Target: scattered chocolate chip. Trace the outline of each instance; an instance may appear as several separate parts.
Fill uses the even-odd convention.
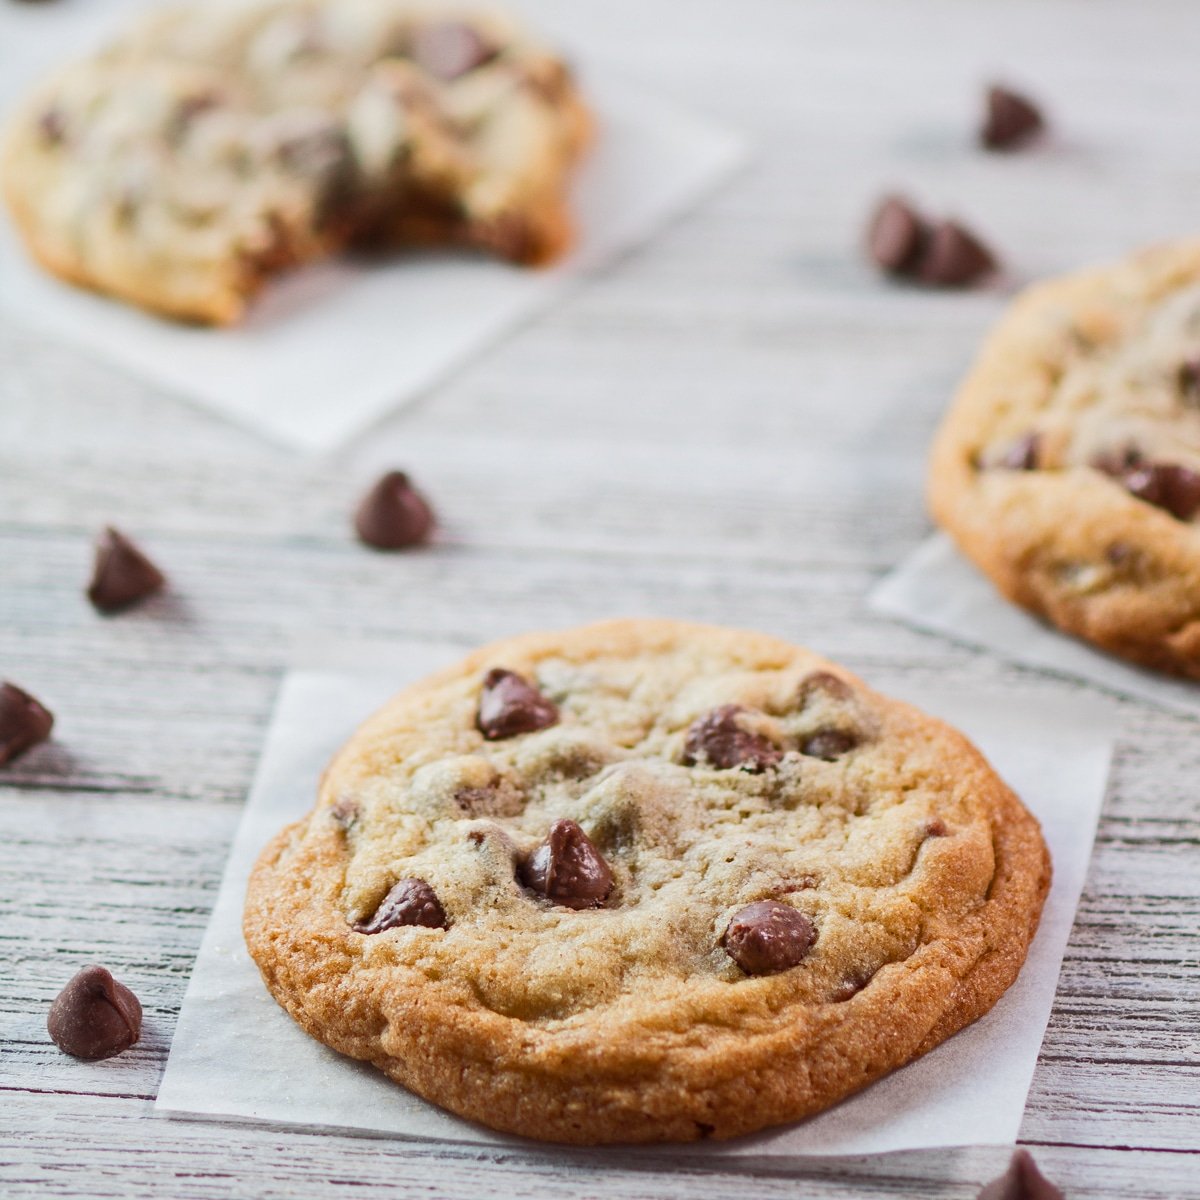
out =
[[[687,731],[683,754],[683,765],[706,765],[719,770],[740,768],[752,773],[757,773],[777,764],[783,756],[783,752],[766,737],[742,728],[737,719],[748,710],[737,704],[727,704],[712,710],[694,721]]]
[[[161,590],[166,582],[165,577],[150,559],[128,538],[113,527],[107,527],[97,540],[92,578],[87,590],[87,597],[96,609],[105,613],[112,613],[130,606]]]
[[[920,256],[927,236],[927,224],[917,211],[902,197],[892,195],[884,198],[875,210],[869,223],[866,242],[870,259],[884,271],[891,274],[908,274]]]
[[[1031,471],[1037,469],[1040,446],[1040,437],[1035,433],[1027,433],[1012,444],[997,461],[997,466],[1004,469],[1018,471]]]
[[[801,681],[799,692],[801,707],[818,693],[822,693],[831,699],[839,701],[849,700],[853,694],[853,690],[849,684],[840,677],[828,671],[820,670],[810,674]]]
[[[1133,564],[1137,559],[1140,553],[1138,549],[1122,541],[1114,541],[1105,548],[1105,557],[1108,563],[1115,567],[1123,567]]]
[[[831,994],[830,998],[832,1002],[839,1003],[844,1002],[852,998],[864,989],[874,977],[876,973],[874,970],[864,970],[850,972],[835,988]]]
[[[817,939],[816,927],[808,917],[789,905],[769,900],[755,902],[739,910],[730,921],[721,939],[721,944],[732,959],[748,974],[759,975],[776,973],[793,967],[804,959]]]
[[[375,934],[401,926],[420,926],[432,928],[445,928],[448,924],[445,912],[436,894],[426,881],[415,878],[407,878],[399,881],[391,888],[369,920],[353,924],[354,931],[363,934]]]
[[[1045,123],[1042,113],[1036,105],[1026,97],[1003,86],[993,85],[988,88],[986,95],[986,116],[979,135],[980,143],[988,149],[997,150],[1013,149],[1027,142],[1043,130]]]
[[[575,821],[563,818],[555,821],[547,837],[519,867],[519,878],[524,885],[556,904],[578,910],[602,906],[613,888],[612,870],[585,832]]]
[[[1092,467],[1106,474],[1119,477],[1127,471],[1144,463],[1144,456],[1136,446],[1129,445],[1117,450],[1108,450],[1097,454],[1089,461]]]
[[[1150,463],[1126,470],[1120,477],[1121,484],[1134,496],[1168,512],[1179,520],[1188,521],[1200,510],[1200,474],[1178,464],[1168,463]]]
[[[359,814],[359,807],[356,801],[348,797],[340,797],[330,808],[332,820],[344,830],[348,830],[357,821]]]
[[[59,145],[65,140],[66,132],[66,121],[62,111],[52,106],[41,113],[37,123],[38,129],[44,141],[50,145]]]
[[[478,728],[488,740],[500,740],[554,726],[559,720],[558,708],[522,676],[512,671],[494,667],[485,677],[480,695],[476,721]]]
[[[996,270],[997,261],[989,249],[967,228],[952,220],[943,220],[933,226],[917,265],[916,273],[923,282],[935,286],[958,287],[970,285]]]
[[[1177,378],[1177,386],[1183,400],[1186,404],[1192,407],[1200,407],[1200,356],[1185,361],[1178,367]]]
[[[49,737],[54,723],[54,716],[38,700],[24,690],[9,682],[0,682],[0,767],[13,760],[26,751]]]
[[[109,971],[102,966],[92,965],[82,969],[71,979],[52,1004],[47,1018],[47,1029],[55,1044],[66,1053],[81,1059],[96,1060],[109,1058],[126,1050],[139,1039],[143,1009],[132,991],[114,979]]]
[[[860,743],[857,736],[848,732],[832,728],[819,730],[805,738],[800,745],[801,754],[831,762],[853,749]]]
[[[977,1200],[1065,1200],[1064,1193],[1043,1176],[1030,1153],[1022,1148],[1014,1152],[1007,1170],[1002,1176],[985,1185],[978,1195]]]
[[[444,81],[452,81],[494,59],[499,49],[487,43],[471,25],[456,21],[440,21],[421,26],[414,37],[411,52],[416,62],[429,73]]]
[[[413,546],[426,540],[434,524],[433,513],[425,498],[412,486],[408,476],[399,470],[387,473],[374,485],[361,502],[355,517],[355,529],[362,542],[377,549],[392,550]]]

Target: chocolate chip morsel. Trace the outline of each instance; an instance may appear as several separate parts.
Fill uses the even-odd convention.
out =
[[[436,894],[426,881],[415,878],[407,878],[399,881],[391,888],[369,920],[353,924],[354,931],[363,934],[375,934],[400,926],[421,926],[431,928],[446,928],[448,923],[445,912]]]
[[[1030,432],[1017,439],[1000,457],[996,464],[1001,469],[1021,471],[1032,471],[1038,468],[1040,440],[1037,434]]]
[[[441,21],[422,26],[415,34],[410,54],[422,68],[442,81],[452,81],[492,60],[498,53],[497,49],[485,41],[471,25],[456,21]]]
[[[48,1015],[47,1029],[55,1044],[66,1053],[81,1059],[94,1060],[109,1058],[129,1048],[139,1039],[143,1009],[132,991],[114,979],[108,970],[98,965],[90,965],[79,971],[68,983],[53,1003]]]
[[[613,876],[608,864],[582,828],[572,820],[563,818],[554,822],[547,837],[519,866],[518,875],[524,885],[556,904],[578,910],[602,906],[613,888]]]
[[[816,696],[823,695],[834,701],[847,701],[853,696],[853,689],[845,680],[829,671],[820,670],[811,673],[802,680],[799,689],[799,701],[802,707]]]
[[[480,695],[476,721],[477,727],[488,740],[500,740],[550,727],[559,722],[558,708],[522,676],[507,669],[493,668],[485,677]]]
[[[1190,407],[1200,407],[1200,356],[1195,356],[1181,363],[1177,372],[1177,385],[1183,402]]]
[[[1152,463],[1129,470],[1123,478],[1124,485],[1132,494],[1167,511],[1180,520],[1189,521],[1200,508],[1200,474],[1178,464],[1166,463]]]
[[[166,582],[165,577],[153,562],[127,537],[113,527],[107,527],[97,539],[92,577],[86,593],[89,600],[96,609],[105,613],[113,613],[137,603],[162,589]]]
[[[1045,121],[1040,109],[1028,98],[1001,85],[992,85],[987,90],[985,119],[979,134],[979,140],[985,148],[993,150],[1006,150],[1015,148],[1027,142],[1044,129]]]
[[[921,281],[934,286],[955,287],[967,286],[995,271],[998,265],[995,256],[969,229],[952,220],[943,220],[933,226],[917,266],[917,273]]]
[[[1014,1152],[1008,1168],[1002,1176],[985,1185],[978,1195],[977,1200],[1065,1200],[1064,1193],[1043,1176],[1030,1153],[1022,1148]]]
[[[880,202],[869,223],[867,237],[867,250],[872,261],[885,272],[900,275],[909,273],[919,257],[927,234],[927,224],[917,211],[902,197],[890,194]]]
[[[38,700],[24,690],[9,682],[0,682],[0,767],[49,737],[54,723],[54,716]]]
[[[740,768],[752,773],[758,773],[778,763],[784,753],[766,737],[742,728],[737,718],[748,710],[737,704],[727,704],[712,710],[694,721],[687,731],[683,755],[683,765],[706,765],[719,770]]]
[[[809,917],[788,905],[770,900],[755,902],[739,910],[730,921],[720,942],[732,959],[746,972],[753,975],[773,974],[793,967],[804,959],[817,939],[816,929]]]
[[[434,524],[433,512],[425,498],[413,487],[407,475],[400,471],[390,471],[373,486],[360,503],[355,516],[356,533],[362,542],[377,549],[392,550],[413,546],[426,540]]]
[[[831,728],[817,731],[801,741],[800,752],[806,756],[818,758],[831,762],[853,749],[859,744],[859,739],[855,734]]]

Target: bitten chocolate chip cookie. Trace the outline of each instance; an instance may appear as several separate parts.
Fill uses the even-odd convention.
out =
[[[929,478],[929,500],[935,518],[1005,595],[1064,629],[1116,654],[1168,672],[1200,677],[1200,239],[1154,248],[1117,265],[1042,283],[1020,297],[987,342],[935,440]]]
[[[1015,978],[1037,925],[1051,870],[1037,823],[962,736],[799,648],[753,633],[663,621],[621,621],[497,643],[401,694],[356,733],[323,777],[317,808],[266,847],[249,882],[245,938],[272,994],[307,1032],[454,1112],[501,1130],[567,1143],[638,1142],[732,1136],[815,1113],[919,1056],[986,1012]]]
[[[210,324],[235,322],[269,275],[345,248],[456,244],[477,247],[519,263],[540,263],[560,255],[572,238],[565,194],[570,169],[587,139],[591,121],[563,63],[499,16],[436,11],[405,0],[269,0],[249,5],[221,0],[155,12],[106,50],[63,71],[29,98],[9,126],[0,169],[9,206],[31,253],[55,275],[164,314]]]

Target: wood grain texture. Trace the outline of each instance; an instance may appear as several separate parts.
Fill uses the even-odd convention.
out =
[[[361,662],[401,635],[472,644],[516,631],[625,614],[680,616],[762,628],[836,657],[883,689],[945,680],[1013,699],[1032,692],[1067,706],[1085,689],[870,616],[864,593],[928,531],[919,496],[925,447],[950,391],[1012,284],[1197,229],[1200,78],[1193,64],[1200,12],[1190,0],[1019,0],[966,6],[959,0],[846,0],[838,5],[779,0],[658,0],[527,0],[532,19],[629,76],[748,130],[758,146],[753,165],[703,206],[424,398],[326,461],[298,459],[17,323],[0,322],[0,673],[42,696],[58,713],[57,738],[0,774],[0,1195],[7,1197],[286,1197],[376,1194],[474,1198],[487,1193],[628,1200],[730,1196],[970,1197],[1003,1157],[983,1150],[842,1161],[699,1166],[685,1158],[432,1146],[298,1129],[162,1120],[149,1109],[281,674],[289,664]],[[1200,1197],[1200,868],[1200,745],[1194,721],[1116,699],[1123,730],[1092,863],[1021,1135],[1072,1196]],[[857,251],[864,214],[884,186],[973,222],[1007,261],[1006,285],[962,296],[914,292],[878,281]],[[104,1064],[75,1063],[46,1042],[48,1002],[76,967],[101,959],[142,996],[147,1034],[133,1052]],[[387,557],[360,549],[348,535],[352,502],[381,467],[410,468],[444,517],[438,543],[424,552]],[[100,618],[82,599],[92,534],[108,520],[140,538],[172,577],[172,591],[126,617]],[[983,82],[996,76],[1030,88],[1051,111],[1055,136],[1027,155],[983,156],[970,145]],[[14,37],[62,5],[0,8],[0,71],[24,69]]]

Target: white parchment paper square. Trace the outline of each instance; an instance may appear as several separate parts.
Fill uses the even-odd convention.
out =
[[[385,677],[312,672],[292,673],[283,683],[256,779],[186,994],[157,1103],[159,1111],[379,1131],[401,1136],[496,1144],[524,1144],[453,1117],[403,1090],[367,1066],[342,1058],[305,1035],[270,998],[244,946],[240,926],[246,879],[257,853],[279,827],[310,809],[321,769],[352,729],[399,687],[458,657],[459,650],[413,645],[406,655],[406,670]],[[1034,699],[1000,705],[986,696],[945,691],[904,695],[967,731],[1042,822],[1054,859],[1054,883],[1031,954],[1017,982],[986,1017],[918,1061],[809,1122],[731,1142],[694,1144],[680,1152],[703,1155],[848,1155],[934,1147],[1008,1144],[1015,1141],[1087,866],[1105,785],[1110,753],[1109,709],[1085,703],[1068,715]]]
[[[745,145],[738,135],[586,62],[577,63],[582,88],[597,117],[598,136],[575,180],[572,206],[579,230],[578,245],[565,261],[549,269],[528,269],[456,253],[411,254],[372,264],[340,260],[309,267],[273,282],[242,324],[227,330],[178,325],[63,283],[32,265],[6,215],[0,216],[0,306],[6,313],[128,367],[150,380],[280,442],[311,452],[329,450],[438,382],[518,325],[551,305],[585,277],[644,241],[705,194],[745,159]],[[72,5],[47,19],[40,4],[0,6],[0,107],[8,107],[35,76],[31,64],[59,63],[97,43],[146,4],[97,0],[81,13]]]
[[[1005,599],[982,573],[957,551],[948,535],[938,533],[919,547],[875,588],[868,601],[875,611],[901,619],[912,625],[971,645],[986,648],[1012,661],[1080,678],[1106,690],[1142,699],[1191,716],[1200,715],[1200,684],[1167,677],[1126,664],[1052,628]]]

